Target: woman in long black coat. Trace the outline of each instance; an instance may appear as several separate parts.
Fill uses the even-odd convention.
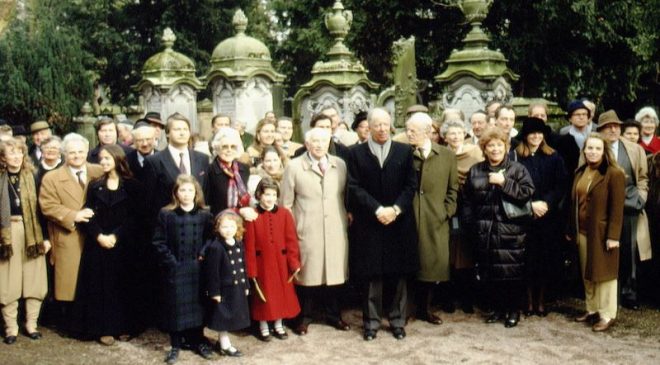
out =
[[[138,228],[138,215],[142,190],[140,183],[132,178],[122,149],[115,145],[102,146],[99,155],[100,162],[105,174],[98,180],[91,182],[87,191],[86,206],[94,211],[94,216],[84,226],[86,237],[80,264],[79,276],[74,309],[77,329],[84,335],[98,339],[103,345],[113,345],[114,337],[131,333],[133,319],[130,312],[135,293],[131,280],[133,276],[131,264],[135,233]]]
[[[546,285],[550,283],[553,277],[558,272],[558,263],[555,259],[558,255],[561,241],[560,232],[564,231],[558,226],[562,219],[558,213],[559,203],[566,192],[564,188],[567,184],[567,174],[562,159],[557,152],[547,145],[546,140],[551,131],[541,119],[531,117],[524,120],[521,132],[521,142],[515,150],[516,159],[525,166],[532,178],[535,188],[532,198],[532,205],[534,216],[528,228],[526,243],[527,296],[528,296],[526,316],[530,316],[535,313],[544,318],[547,314],[544,302]],[[533,306],[536,298],[537,307]]]
[[[506,327],[515,327],[519,320],[519,307],[522,296],[522,279],[524,278],[525,242],[525,228],[523,223],[510,220],[505,214],[501,204],[503,198],[515,203],[520,204],[529,200],[534,192],[534,187],[531,177],[523,165],[517,162],[509,160],[507,156],[508,147],[508,136],[501,130],[493,128],[483,132],[479,144],[487,159],[470,168],[461,194],[464,205],[461,212],[462,226],[466,228],[465,236],[472,241],[475,253],[477,272],[480,278],[487,286],[491,303],[495,308],[495,313],[487,319],[486,323],[495,323],[504,318]]]

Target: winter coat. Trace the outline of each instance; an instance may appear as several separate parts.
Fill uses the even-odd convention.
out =
[[[209,168],[207,189],[205,192],[205,197],[213,215],[216,215],[223,210],[228,208],[227,197],[227,192],[229,185],[229,178],[223,171],[219,163],[217,158],[214,158],[210,164]],[[246,188],[250,174],[249,166],[239,162],[239,173]]]
[[[208,310],[208,315],[206,323],[209,328],[216,331],[233,331],[242,329],[250,326],[250,317],[248,301],[248,294],[249,284],[245,267],[245,251],[242,241],[236,241],[234,245],[228,245],[222,238],[215,238],[207,243],[203,263],[203,272],[206,301]],[[215,296],[221,296],[220,304],[211,298]]]
[[[342,159],[328,154],[328,167],[322,175],[317,164],[306,154],[290,161],[284,173],[280,196],[283,206],[291,210],[295,219],[302,264],[302,269],[296,284],[305,286],[334,285],[344,284],[348,277],[348,252],[347,219],[344,203],[347,177],[346,166]]]
[[[301,311],[293,283],[288,280],[294,272],[301,267],[299,253],[298,242],[293,218],[288,209],[276,206],[270,211],[265,211],[259,206],[257,210],[259,214],[256,220],[246,223],[245,240],[248,278],[256,280],[266,300],[265,302],[259,297],[257,287],[254,288],[251,303],[252,320],[263,321],[270,321],[283,318],[293,318]]]
[[[449,245],[449,220],[456,212],[458,189],[458,175],[455,155],[445,147],[433,143],[428,158],[424,159],[416,150],[414,154],[414,166],[419,179],[419,186],[415,193],[413,205],[416,220],[419,243],[420,270],[418,274],[418,280],[428,282],[441,282],[450,280]]]
[[[381,167],[377,158],[372,153],[367,142],[351,147],[348,163],[349,179],[349,206],[354,219],[350,229],[350,257],[349,262],[352,274],[362,278],[377,277],[391,274],[402,275],[418,273],[419,267],[419,256],[412,202],[417,186],[417,179],[413,164],[413,150],[409,145],[392,141],[389,153]],[[380,206],[387,207],[396,205],[401,209],[401,213],[390,225],[384,225],[379,222],[375,213]]]
[[[161,209],[153,239],[158,263],[162,271],[162,302],[161,324],[164,330],[169,332],[180,331],[201,326],[203,322],[204,311],[202,299],[202,289],[200,285],[201,267],[198,257],[205,242],[210,236],[212,225],[212,216],[210,211],[196,207],[188,213],[179,208],[172,210]]]
[[[512,221],[506,217],[502,207],[502,197],[505,196],[509,201],[521,204],[531,198],[534,192],[534,187],[531,177],[522,164],[506,159],[498,166],[492,168],[487,160],[473,166],[470,170],[461,194],[463,205],[461,216],[461,223],[474,245],[479,277],[487,281],[512,280],[520,280],[524,277],[525,242],[525,230],[524,223]],[[503,169],[505,178],[504,186],[500,187],[489,183],[489,172],[498,172]]]

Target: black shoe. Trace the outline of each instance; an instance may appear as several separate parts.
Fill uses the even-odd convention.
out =
[[[473,314],[474,312],[474,308],[472,304],[466,303],[464,304],[462,304],[461,308],[464,313],[467,314]]]
[[[525,310],[523,313],[525,317],[530,317],[534,315],[535,313],[535,311],[533,310],[527,309],[529,310]]]
[[[273,332],[273,336],[280,340],[284,340],[288,338],[288,335],[284,328],[280,328],[281,332],[279,332],[276,328]]]
[[[27,333],[27,337],[33,340],[38,340],[42,338],[42,334],[40,332],[36,331],[35,332],[29,333]]]
[[[197,346],[196,353],[206,360],[210,360],[213,356],[213,352],[212,351],[206,343],[202,343]]]
[[[377,336],[377,332],[376,330],[372,330],[366,329],[363,334],[363,339],[366,341],[370,341],[374,340]]]
[[[168,353],[166,357],[164,362],[171,365],[177,362],[179,354],[179,348],[172,348]]]
[[[454,313],[455,311],[455,306],[453,302],[444,302],[442,306],[442,310],[447,313]]]
[[[259,330],[258,329],[256,336],[258,339],[264,342],[268,342],[271,341],[272,337],[269,335],[271,334],[265,335]]]
[[[15,343],[17,339],[17,337],[15,336],[6,336],[3,342],[8,345],[11,345]]]
[[[392,333],[395,339],[400,340],[404,339],[406,337],[406,333],[404,328],[402,327],[396,327],[392,329]]]
[[[233,347],[231,347],[228,349],[223,349],[218,346],[218,352],[223,356],[235,357],[239,357],[243,356],[242,352],[237,349]]]
[[[507,319],[505,320],[505,324],[504,324],[506,328],[511,328],[517,326],[518,323],[520,318],[520,313],[517,311],[513,312],[511,312],[507,314]]]
[[[622,306],[625,308],[636,311],[640,309],[640,307],[639,303],[635,300],[623,300],[622,302]]]
[[[544,310],[538,310],[534,313],[538,316],[541,317],[546,317],[549,313],[550,312],[546,309],[542,309]]]
[[[503,314],[500,312],[498,312],[496,311],[487,318],[485,322],[490,324],[499,322],[499,321],[503,319]]]

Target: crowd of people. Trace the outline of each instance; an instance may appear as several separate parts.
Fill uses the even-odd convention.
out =
[[[110,346],[155,326],[169,334],[171,345],[164,362],[175,363],[182,349],[190,349],[209,360],[215,351],[226,356],[243,355],[231,342],[230,332],[252,327],[258,340],[288,339],[287,327],[302,337],[316,319],[344,332],[352,327],[342,319],[342,309],[357,303],[362,306],[363,340],[375,341],[385,316],[394,339],[406,338],[405,324],[413,317],[437,326],[444,323],[433,305],[452,313],[457,302],[465,313],[474,313],[477,307],[487,323],[502,323],[508,328],[517,326],[522,316],[548,316],[548,299],[577,293],[557,288],[581,288],[586,310],[574,320],[588,324],[594,332],[606,331],[616,320],[619,304],[636,311],[642,300],[657,300],[658,265],[652,259],[653,245],[657,246],[660,203],[660,140],[656,135],[659,120],[653,107],[643,108],[625,124],[612,109],[595,116],[596,106],[587,100],[576,100],[567,105],[568,126],[554,132],[547,123],[547,105],[531,104],[527,116],[516,117],[513,107],[494,102],[466,118],[460,110],[446,109],[439,120],[433,120],[423,105],[409,108],[404,131],[396,135],[389,112],[379,107],[356,115],[350,129],[332,106],[313,116],[303,144],[293,142],[293,120],[267,113],[251,136],[242,125],[219,113],[211,121],[213,137],[205,142],[192,135],[189,119],[176,112],[164,121],[153,111],[135,123],[100,117],[95,125],[99,144],[91,149],[87,139],[76,133],[54,136],[47,121],[35,121],[27,130],[13,137],[10,129],[0,127],[0,301],[7,345],[16,343],[20,325],[29,339],[40,340],[39,324],[50,326],[70,335]],[[212,347],[203,333],[205,326],[219,333]],[[516,120],[523,122],[519,131],[513,126]]]

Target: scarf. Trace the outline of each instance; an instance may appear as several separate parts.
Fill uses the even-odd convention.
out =
[[[26,253],[27,257],[32,259],[45,254],[45,248],[43,244],[43,237],[40,223],[37,214],[37,193],[34,178],[31,172],[22,169],[19,176],[20,198],[25,235]],[[0,251],[0,259],[9,259],[13,254],[13,250],[11,247],[11,237],[9,241],[3,242],[3,247]],[[9,199],[3,199],[1,208],[2,212],[9,211]],[[3,190],[8,189],[8,182],[7,173],[3,172],[1,181],[6,182],[2,186]],[[5,248],[6,244],[10,247]],[[3,233],[3,241],[4,241],[4,231]]]
[[[239,165],[237,161],[232,161],[231,166],[226,162],[218,159],[221,168],[224,174],[228,177],[227,200],[227,207],[234,209],[248,206],[250,201],[250,196],[239,172]]]
[[[371,152],[378,160],[380,167],[382,168],[391,148],[392,141],[389,138],[385,143],[381,144],[376,143],[370,136],[367,141],[369,148]]]
[[[8,177],[8,173],[4,172],[0,174],[0,260],[7,260],[12,256],[13,252],[11,244],[11,226],[10,215],[11,215],[9,202]]]

